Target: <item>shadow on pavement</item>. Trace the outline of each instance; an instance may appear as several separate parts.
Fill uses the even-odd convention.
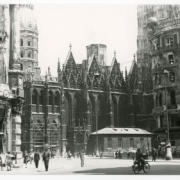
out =
[[[101,168],[88,170],[76,171],[72,172],[76,174],[81,174],[81,173],[85,175],[85,174],[90,175],[136,175],[132,170],[131,166],[129,167],[124,167],[106,168]],[[175,164],[171,165],[167,164],[165,165],[153,164],[155,165],[150,165],[151,167],[149,174],[148,172],[147,174],[142,171],[137,175],[180,175],[180,165]]]

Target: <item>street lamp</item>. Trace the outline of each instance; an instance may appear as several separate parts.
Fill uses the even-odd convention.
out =
[[[167,84],[165,84],[165,109],[164,114],[166,115],[167,129],[167,136],[166,151],[166,160],[171,160],[172,158],[171,146],[170,142],[169,133],[169,120],[168,116],[167,101]],[[164,74],[165,74],[169,75],[169,71],[165,70],[164,69]],[[167,80],[166,81],[167,83]]]

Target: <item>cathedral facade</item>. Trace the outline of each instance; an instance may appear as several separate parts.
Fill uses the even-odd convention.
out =
[[[62,69],[60,67],[60,63],[59,61],[57,70],[58,74],[57,78],[53,78],[49,68],[45,77],[40,76],[39,71],[32,75],[32,71],[27,71],[27,77],[31,77],[24,82],[24,87],[26,103],[24,115],[22,116],[24,136],[22,147],[25,149],[43,149],[44,145],[47,144],[58,153],[65,153],[68,149],[72,152],[76,152],[83,148],[86,149],[89,135],[94,132],[105,127],[122,127],[126,124],[127,118],[127,99],[126,84],[121,71],[120,70],[120,66],[115,55],[112,61],[112,66],[105,66],[106,56],[106,46],[101,44],[93,44],[87,47],[87,60],[83,60],[82,64],[76,64],[71,48],[71,46]]]

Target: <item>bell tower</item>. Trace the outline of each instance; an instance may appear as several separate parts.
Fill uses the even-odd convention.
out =
[[[38,33],[37,24],[34,15],[34,6],[29,4],[21,4],[20,7],[19,11],[20,21],[20,55],[22,70],[24,71],[30,66],[32,67],[32,71],[34,71],[38,65]]]

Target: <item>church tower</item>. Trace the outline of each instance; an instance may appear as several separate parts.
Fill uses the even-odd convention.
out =
[[[21,4],[20,7],[19,14],[20,12],[20,55],[22,66],[22,70],[24,71],[30,67],[31,67],[31,70],[34,71],[34,68],[37,67],[38,63],[38,33],[37,24],[35,19],[33,9],[34,11],[34,6],[29,4]]]

